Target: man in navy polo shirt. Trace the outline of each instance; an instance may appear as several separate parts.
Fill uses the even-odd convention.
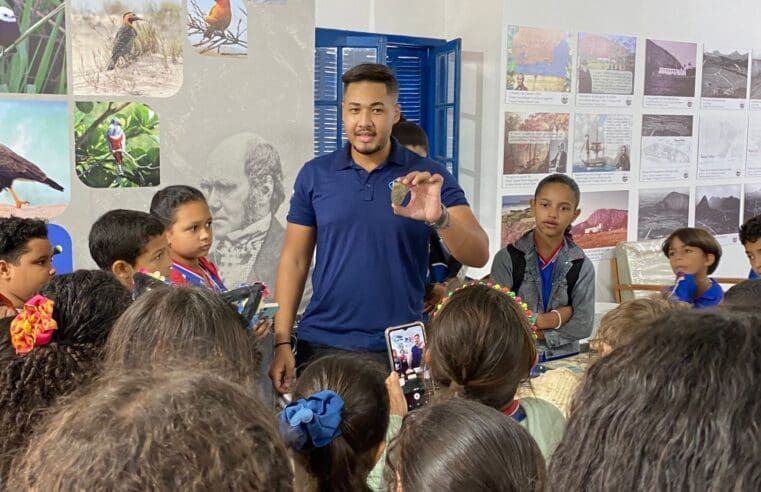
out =
[[[290,341],[297,308],[303,292],[312,257],[316,246],[316,261],[312,276],[313,295],[299,326],[297,351],[300,365],[313,358],[331,353],[345,351],[365,353],[368,358],[387,362],[384,328],[422,319],[424,291],[428,266],[428,247],[431,228],[436,229],[452,255],[465,265],[481,267],[488,261],[488,238],[473,215],[462,190],[442,165],[407,150],[390,136],[392,127],[399,119],[398,85],[394,74],[384,65],[361,64],[343,74],[344,92],[342,117],[348,143],[344,148],[306,163],[296,179],[277,276],[276,300],[280,305],[275,324],[275,352],[270,372],[274,387],[281,393],[289,391],[296,364]],[[409,186],[409,196],[402,206],[391,205],[391,187],[396,180]]]

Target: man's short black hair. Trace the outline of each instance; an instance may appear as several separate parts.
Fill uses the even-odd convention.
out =
[[[761,238],[761,215],[758,215],[746,221],[741,227],[739,233],[739,239],[742,244],[751,243],[755,242]]]
[[[398,140],[400,144],[407,146],[409,145],[422,147],[427,154],[429,152],[428,139],[424,130],[419,126],[413,122],[407,121],[401,121],[393,125],[392,130],[392,136]]]
[[[388,67],[382,64],[364,63],[355,66],[343,74],[342,79],[344,86],[344,93],[350,83],[370,82],[381,83],[385,85],[387,90],[387,94],[391,95],[398,96],[399,92],[398,82],[392,70]]]
[[[132,210],[117,209],[108,212],[101,216],[93,225],[89,234],[89,247],[92,258],[102,270],[110,271],[115,261],[122,260],[134,266],[138,257],[145,252],[144,250],[149,241],[165,233],[165,228],[162,222],[156,217],[144,212]]]
[[[736,306],[750,306],[757,307],[760,299],[761,299],[761,279],[750,279],[741,282],[731,287],[724,295],[723,301],[725,305]],[[759,308],[759,312],[761,313],[761,308]]]
[[[28,250],[27,244],[33,239],[47,239],[48,235],[46,223],[43,220],[13,217],[7,218],[0,218],[0,260],[15,264],[23,254],[25,254]]]

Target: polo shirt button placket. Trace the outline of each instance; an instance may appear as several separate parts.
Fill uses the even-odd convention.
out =
[[[374,189],[373,185],[372,185],[368,183],[368,184],[365,185],[364,190],[364,194],[363,196],[365,201],[372,201],[373,197],[373,193]]]

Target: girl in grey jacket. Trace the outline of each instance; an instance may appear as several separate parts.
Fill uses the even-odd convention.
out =
[[[572,240],[569,233],[571,224],[579,215],[580,190],[574,180],[564,174],[551,174],[538,184],[531,205],[537,226],[516,241],[497,253],[492,265],[491,280],[510,288],[519,295],[532,311],[538,314],[536,324],[539,331],[540,347],[546,357],[558,357],[579,352],[579,340],[589,337],[593,328],[595,301],[595,274],[593,265],[583,252]]]

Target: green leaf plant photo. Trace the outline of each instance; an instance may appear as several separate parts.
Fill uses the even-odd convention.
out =
[[[95,188],[126,188],[158,186],[160,181],[159,119],[155,112],[144,104],[124,102],[77,102],[74,115],[76,171],[78,177],[85,185]]]
[[[66,42],[64,0],[0,0],[0,93],[59,94],[66,94]]]

